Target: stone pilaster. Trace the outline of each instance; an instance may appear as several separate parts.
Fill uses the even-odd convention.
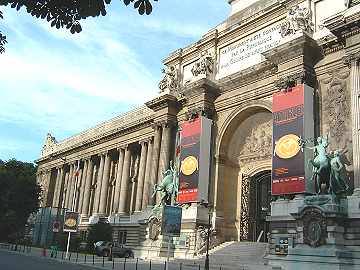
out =
[[[109,178],[110,174],[110,169],[111,157],[109,153],[106,153],[105,156],[104,166],[103,173],[101,188],[100,195],[99,213],[103,215],[106,214],[107,197],[108,193]]]
[[[63,208],[64,206],[64,200],[66,195],[65,192],[66,174],[65,169],[65,165],[63,165],[60,169],[60,175],[59,192],[57,202],[57,207],[59,208]]]
[[[91,187],[93,172],[93,163],[91,159],[92,158],[89,158],[85,160],[85,161],[87,165],[85,182],[83,199],[82,203],[81,214],[85,215],[89,215],[90,197],[91,191]]]
[[[123,170],[124,158],[124,150],[123,148],[119,148],[118,151],[119,151],[119,155],[117,167],[116,181],[115,186],[115,193],[114,198],[113,209],[112,209],[115,213],[119,211],[119,203],[121,186],[122,174]]]
[[[163,173],[168,169],[170,160],[171,148],[171,137],[173,124],[171,123],[163,123],[162,126],[162,136],[159,161],[159,166],[157,178],[157,183],[160,184],[163,178]],[[156,203],[159,203],[161,196],[159,192],[158,191],[156,198]]]
[[[143,193],[144,189],[144,185],[146,168],[146,164],[148,149],[148,143],[142,140],[141,145],[141,152],[139,170],[137,187],[136,196],[135,211],[139,211],[141,210]]]
[[[96,183],[96,188],[94,197],[93,210],[93,214],[97,214],[98,212],[99,207],[100,197],[101,188],[102,180],[104,165],[105,157],[103,153],[101,153],[100,156],[100,161]]]
[[[125,149],[125,154],[123,167],[121,185],[119,203],[118,213],[122,214],[126,213],[127,209],[126,209],[128,194],[129,176],[130,172],[131,158],[131,150],[129,146],[128,145]]]
[[[75,196],[74,191],[76,183],[75,175],[76,165],[77,164],[73,163],[70,166],[69,178],[68,180],[70,187],[70,192],[69,199],[67,201],[68,208],[71,209],[73,208],[74,194]]]
[[[349,64],[350,68],[350,75],[351,85],[350,83],[351,91],[351,100],[352,122],[352,132],[353,154],[353,160],[354,182],[354,195],[360,196],[360,51],[349,54],[345,57],[345,61]]]
[[[157,179],[159,167],[159,160],[161,143],[162,131],[161,126],[155,124],[154,129],[155,127],[154,142],[153,147],[152,164],[152,168],[150,178],[150,185],[149,190],[152,194],[152,190],[155,184],[157,183]],[[149,203],[151,205],[155,204],[155,198],[152,198],[150,194]]]
[[[142,210],[144,210],[147,206],[149,203],[149,199],[151,195],[150,183],[151,181],[150,176],[151,178],[152,164],[153,142],[153,141],[152,139],[148,141],[147,153],[146,166],[145,176],[143,193],[142,196]]]

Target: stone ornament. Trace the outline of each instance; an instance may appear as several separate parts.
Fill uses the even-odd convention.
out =
[[[195,77],[202,75],[206,77],[214,73],[214,66],[215,62],[213,57],[212,56],[208,51],[203,51],[205,52],[201,52],[199,60],[195,62],[191,70],[192,75]]]
[[[280,32],[282,36],[283,37],[284,37],[295,34],[296,32],[303,31],[308,33],[311,34],[314,32],[314,25],[312,21],[312,13],[310,9],[306,7],[299,7],[299,5],[293,7],[288,11],[285,23],[284,22],[281,26]]]
[[[149,231],[149,239],[156,241],[157,240],[159,235],[160,235],[161,224],[161,220],[156,217],[152,217],[149,221],[148,225]]]
[[[166,69],[162,69],[162,73],[164,73],[164,77],[163,78],[158,85],[160,90],[160,93],[165,92],[163,91],[168,90],[170,93],[177,89],[179,85],[178,80],[178,72],[175,66],[168,66],[170,67],[166,67]]]
[[[327,230],[326,220],[321,211],[317,208],[313,207],[310,207],[305,209],[302,216],[303,222],[303,231],[304,243],[314,248],[322,245],[326,244]]]

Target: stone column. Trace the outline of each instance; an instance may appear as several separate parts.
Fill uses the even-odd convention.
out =
[[[84,159],[84,166],[82,172],[81,182],[79,194],[79,204],[78,209],[79,213],[82,213],[82,208],[84,197],[85,186],[87,173],[88,160]]]
[[[68,198],[67,203],[69,209],[72,209],[73,205],[73,201],[75,185],[75,173],[74,175],[75,169],[75,163],[72,163],[70,166],[69,178],[68,181],[70,185],[70,193]]]
[[[76,192],[75,199],[76,197],[75,206],[75,211],[80,212],[81,203],[82,199],[82,188],[84,180],[83,179],[83,174],[85,174],[84,170],[82,169],[81,168],[79,163],[79,170],[77,178],[76,187]],[[81,163],[80,159],[79,162]],[[76,166],[77,168],[77,165]]]
[[[100,155],[100,161],[97,178],[96,181],[96,188],[94,197],[93,210],[93,214],[97,214],[98,212],[100,199],[100,195],[102,180],[104,165],[105,156],[102,152]]]
[[[152,190],[154,186],[157,182],[158,171],[159,167],[159,157],[160,153],[161,141],[162,133],[161,126],[157,125],[155,125],[154,130],[155,128],[154,141],[153,147],[152,164],[152,169],[150,179],[150,193],[152,193]],[[150,205],[154,205],[155,200],[156,199],[151,197],[151,195],[150,194],[149,203]]]
[[[352,115],[352,132],[353,154],[353,159],[354,181],[354,195],[360,196],[360,51],[353,54],[349,55],[347,60],[350,65],[351,93],[351,99],[352,105],[351,103]]]
[[[66,178],[65,169],[65,165],[60,168],[60,174],[59,191],[57,201],[57,207],[60,208],[64,207],[64,203],[63,203],[65,196],[65,176]]]
[[[86,159],[85,158],[86,166],[86,170],[84,192],[81,210],[81,214],[86,215],[90,214],[89,213],[90,197],[91,191],[91,187],[93,172],[93,163],[90,157]]]
[[[70,175],[69,171],[65,172],[63,173],[65,173],[65,177],[64,184],[66,187],[66,193],[63,199],[63,200],[62,204],[64,208],[68,208],[68,203],[67,203],[70,196],[70,191],[71,187],[70,189],[69,175]]]
[[[137,187],[136,196],[135,211],[139,211],[141,210],[144,185],[146,167],[146,163],[147,157],[148,147],[147,142],[143,141],[141,143],[141,152],[139,168],[138,180]]]
[[[118,211],[121,215],[122,214],[126,213],[126,207],[128,192],[129,177],[131,161],[131,151],[128,145],[125,150],[125,154],[123,167],[121,185],[119,203],[119,207]]]
[[[111,157],[108,152],[106,153],[105,154],[105,159],[103,173],[101,188],[100,195],[99,211],[98,212],[103,215],[106,214],[106,210],[108,191],[109,179],[110,173],[110,169]]]
[[[122,174],[123,170],[124,158],[124,149],[122,148],[118,148],[119,153],[117,173],[116,176],[115,190],[115,194],[113,206],[113,212],[115,212],[115,213],[119,211],[119,203],[121,186]]]
[[[159,165],[157,180],[157,183],[160,184],[163,177],[163,173],[167,170],[169,166],[171,145],[170,147],[171,139],[171,124],[169,123],[164,123],[162,126],[163,131],[162,132],[161,148],[160,152]],[[156,198],[156,203],[159,203],[161,199],[161,195],[158,191]]]
[[[152,139],[148,141],[148,144],[146,166],[144,185],[143,195],[142,202],[142,210],[144,210],[147,206],[149,203],[149,199],[151,195],[152,191],[150,188],[150,178],[151,176],[152,162],[153,143]]]
[[[57,167],[56,170],[57,171],[55,187],[54,193],[52,206],[55,207],[57,207],[59,202],[59,198],[61,186],[61,168],[59,167]]]

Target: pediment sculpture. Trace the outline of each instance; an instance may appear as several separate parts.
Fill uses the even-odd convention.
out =
[[[57,142],[56,140],[49,132],[46,137],[44,145],[41,152],[41,156],[43,157],[50,153],[54,152],[57,144]]]
[[[281,26],[280,32],[283,38],[284,37],[290,35],[292,35],[299,31],[303,31],[312,34],[314,30],[314,25],[312,21],[312,13],[310,9],[306,7],[301,7],[297,6],[293,7],[288,11],[285,23],[284,22]]]

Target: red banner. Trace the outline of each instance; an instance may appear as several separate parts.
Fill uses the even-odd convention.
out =
[[[304,85],[299,85],[286,92],[278,92],[273,95],[273,149],[272,172],[272,194],[276,195],[300,193],[306,192],[305,173],[305,156],[303,150],[299,144],[300,140],[304,138],[304,131],[305,123],[304,110],[305,98]]]

